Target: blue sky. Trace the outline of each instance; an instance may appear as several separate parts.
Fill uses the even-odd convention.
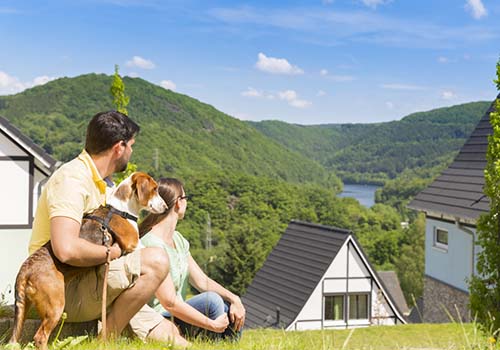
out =
[[[113,74],[114,64],[119,64],[121,75],[138,76],[151,82],[201,100],[232,116],[246,120],[276,119],[301,124],[376,122],[395,120],[413,112],[478,100],[491,100],[497,95],[492,81],[495,76],[495,66],[500,54],[500,2],[496,0],[329,0],[305,1],[145,0],[0,1],[0,95],[12,94],[59,77],[70,77],[93,72]]]

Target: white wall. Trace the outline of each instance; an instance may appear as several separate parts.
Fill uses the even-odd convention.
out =
[[[28,154],[22,149],[14,143],[2,133],[0,131],[0,156],[28,156]]]
[[[454,224],[433,219],[427,217],[426,224],[425,251],[425,274],[436,279],[451,285],[464,291],[468,291],[468,286],[465,280],[471,276],[473,265],[473,236],[461,230]],[[448,231],[448,249],[444,250],[434,246],[434,231],[436,227]]]
[[[33,214],[28,212],[29,207],[30,187],[29,161],[0,160],[0,172],[2,179],[2,196],[0,200],[0,225],[29,225],[29,216]]]
[[[371,276],[370,271],[365,267],[361,257],[352,244],[348,250],[348,239],[328,268],[325,274],[318,285],[317,285],[297,317],[286,330],[296,330],[331,328],[350,328],[354,327],[367,326],[371,324],[395,324],[394,318],[387,318],[395,315],[392,311],[385,298],[379,290],[375,282],[372,289],[371,278],[362,278]],[[344,320],[331,320],[320,322],[323,318],[323,293],[332,294],[369,293],[371,314],[378,317],[371,320],[366,319],[362,320],[348,320],[347,325]],[[344,312],[348,311],[348,302],[346,302],[346,309]]]
[[[6,293],[6,300],[8,304],[12,304],[14,300],[14,290],[15,280],[19,268],[28,255],[28,246],[31,233],[31,229],[16,229],[14,230],[0,230],[1,239],[0,250],[0,293]],[[11,293],[7,293],[10,289]]]

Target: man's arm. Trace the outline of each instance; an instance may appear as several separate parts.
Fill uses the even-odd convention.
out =
[[[83,267],[88,266],[95,266],[106,262],[106,254],[107,248],[102,245],[97,245],[79,237],[80,227],[80,223],[72,218],[60,216],[55,216],[50,221],[51,241],[51,245],[55,255],[62,262],[70,265]],[[116,243],[110,249],[111,259],[117,258],[121,255],[121,251]]]

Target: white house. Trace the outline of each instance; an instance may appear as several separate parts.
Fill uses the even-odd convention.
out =
[[[0,175],[2,186],[0,201],[0,233],[1,237],[0,252],[0,301],[2,297],[7,303],[12,303],[14,299],[14,284],[18,269],[28,254],[28,245],[36,206],[44,181],[50,176],[56,165],[56,161],[30,139],[24,135],[4,118],[0,117]]]
[[[426,216],[425,259],[425,272],[423,302],[423,322],[450,322],[450,314],[457,319],[457,307],[462,320],[471,320],[468,308],[469,290],[467,281],[476,271],[477,256],[480,248],[476,244],[476,223],[480,215],[489,211],[489,199],[483,195],[484,177],[484,169],[486,165],[486,153],[488,142],[488,135],[492,134],[492,128],[489,121],[489,115],[495,106],[492,105],[480,121],[449,167],[425,189],[418,194],[407,207],[424,212]]]
[[[406,323],[402,313],[385,287],[382,281],[370,264],[357,241],[350,231],[332,227],[296,221],[292,221],[252,282],[243,298],[243,302],[247,311],[246,326],[250,328],[275,327],[290,330],[297,330],[363,327],[373,325],[393,325]]]

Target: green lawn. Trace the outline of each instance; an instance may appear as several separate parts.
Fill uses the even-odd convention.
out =
[[[191,348],[193,350],[261,350],[317,350],[350,349],[420,349],[500,349],[499,345],[490,343],[488,337],[481,335],[473,324],[462,325],[455,323],[448,324],[420,324],[393,326],[376,326],[351,330],[298,331],[292,332],[287,332],[276,330],[248,330],[244,332],[242,340],[238,343],[225,343],[195,342]],[[123,340],[105,344],[94,339],[90,341],[86,341],[71,348],[84,350],[95,349],[170,349],[169,344],[155,343],[149,343],[145,344],[139,341],[131,341]]]

